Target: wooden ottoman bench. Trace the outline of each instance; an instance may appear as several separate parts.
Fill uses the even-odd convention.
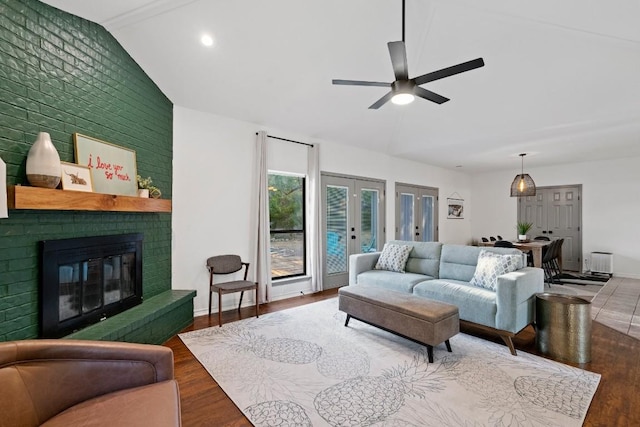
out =
[[[421,344],[426,345],[427,349],[429,362],[433,364],[433,346],[445,342],[448,351],[452,352],[449,339],[459,332],[459,316],[457,307],[450,304],[427,299],[409,294],[377,287],[364,285],[350,285],[339,289],[339,309],[347,314],[345,326],[348,326],[349,320],[353,318]]]

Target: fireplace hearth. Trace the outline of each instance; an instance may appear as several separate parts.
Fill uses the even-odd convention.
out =
[[[41,337],[46,338],[59,338],[124,311],[142,302],[142,249],[143,235],[140,233],[41,241],[41,285],[40,289],[41,301]]]

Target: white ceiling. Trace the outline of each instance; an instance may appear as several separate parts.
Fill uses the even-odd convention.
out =
[[[386,43],[401,39],[401,0],[109,0],[46,0],[51,5],[101,24],[107,28],[176,105],[252,122],[308,137],[348,144],[430,164],[472,172],[521,168],[517,153],[526,152],[525,167],[640,155],[640,2],[636,0],[548,0],[526,1],[502,0],[407,0],[406,39],[410,78],[482,56],[485,67],[426,84],[425,88],[452,99],[441,106],[419,98],[408,106],[385,105],[377,111],[367,108],[388,90],[380,87],[332,86],[331,79],[393,81],[393,74]],[[206,49],[198,40],[205,31],[215,36],[215,47]]]

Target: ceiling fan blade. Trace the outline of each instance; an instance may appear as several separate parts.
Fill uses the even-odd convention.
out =
[[[389,92],[369,107],[369,109],[377,109],[383,105],[390,100],[393,96],[393,92]]]
[[[389,42],[388,47],[394,72],[395,78],[397,80],[408,80],[408,67],[407,60],[405,43],[402,41],[397,41],[395,42]]]
[[[420,87],[415,86],[413,91],[416,96],[420,97],[439,104],[449,101],[449,98],[447,98],[438,94]]]
[[[471,70],[484,66],[484,62],[482,58],[478,58],[473,60],[439,70],[429,73],[420,76],[413,79],[416,85],[420,85],[426,83],[440,79]]]
[[[334,79],[333,81],[332,79],[332,84],[337,85],[345,85],[366,86],[389,87],[390,87],[391,83],[377,82],[366,81],[344,80]]]

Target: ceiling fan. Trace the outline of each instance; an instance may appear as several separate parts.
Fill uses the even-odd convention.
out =
[[[435,71],[410,79],[408,75],[408,70],[405,41],[405,0],[402,0],[402,41],[389,42],[388,47],[396,80],[391,83],[353,80],[343,80],[335,79],[331,81],[335,85],[346,85],[387,87],[392,89],[368,108],[376,110],[390,100],[396,104],[403,105],[412,102],[416,96],[426,99],[439,104],[449,101],[448,98],[423,88],[420,85],[457,74],[475,69],[484,66],[483,58],[479,58]]]

